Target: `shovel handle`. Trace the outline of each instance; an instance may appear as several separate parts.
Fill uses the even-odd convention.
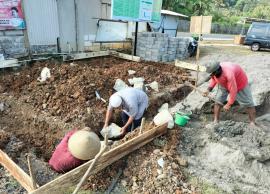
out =
[[[107,101],[105,99],[101,98],[100,97],[101,101],[104,101],[102,102],[107,103]]]
[[[196,90],[197,91],[201,94],[205,94],[204,93],[203,91],[199,89],[195,86],[188,82],[186,82],[185,85],[189,86]],[[220,105],[224,106],[224,104],[223,103],[208,95],[205,97],[207,97],[211,100]]]

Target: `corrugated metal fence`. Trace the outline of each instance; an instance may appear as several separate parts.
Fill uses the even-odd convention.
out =
[[[57,45],[57,37],[59,37],[59,25],[58,21],[57,2],[56,0],[25,0],[24,3],[24,9],[27,27],[29,41],[31,46],[36,45]]]

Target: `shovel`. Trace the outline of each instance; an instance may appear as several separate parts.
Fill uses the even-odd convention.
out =
[[[99,95],[98,91],[95,91],[96,98],[104,102],[105,103],[107,103],[105,99],[104,99]]]
[[[201,94],[205,93],[199,89],[195,86],[193,85],[189,82],[185,82],[184,85],[191,87],[197,91]],[[224,106],[224,104],[223,103],[208,95],[207,96],[208,98],[216,103],[221,105]]]

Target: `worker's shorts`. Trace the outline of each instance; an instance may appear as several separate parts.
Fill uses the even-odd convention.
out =
[[[249,85],[246,86],[246,87],[237,93],[236,100],[240,105],[240,106],[245,107],[254,107],[255,105],[252,96],[251,90]],[[216,95],[216,99],[221,102],[224,103],[225,103],[228,97],[229,93],[226,88],[223,87],[219,85],[217,86],[219,87]]]

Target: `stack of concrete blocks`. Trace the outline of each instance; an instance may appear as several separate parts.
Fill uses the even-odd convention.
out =
[[[153,61],[157,62],[162,60],[163,58],[166,59],[168,58],[167,52],[168,44],[168,36],[167,34],[157,33],[148,32],[138,33],[137,50],[137,55],[141,57],[143,59],[149,61]]]
[[[178,40],[178,47],[176,53],[176,59],[184,59],[189,57],[190,55],[190,53],[188,51],[188,47],[191,41],[191,39],[187,37],[179,37]]]
[[[168,34],[159,33],[153,32],[144,32],[138,34],[137,47],[137,56],[141,57],[144,60],[148,61],[161,62],[159,61],[165,62],[174,61],[176,58],[183,59],[188,57],[188,52],[189,38],[185,38],[181,37],[178,38],[174,37],[168,37]]]
[[[178,42],[179,42],[178,38],[172,37],[171,36],[168,40],[169,45],[168,48],[168,54],[169,56],[168,61],[174,61],[176,57],[176,53],[178,46]]]

